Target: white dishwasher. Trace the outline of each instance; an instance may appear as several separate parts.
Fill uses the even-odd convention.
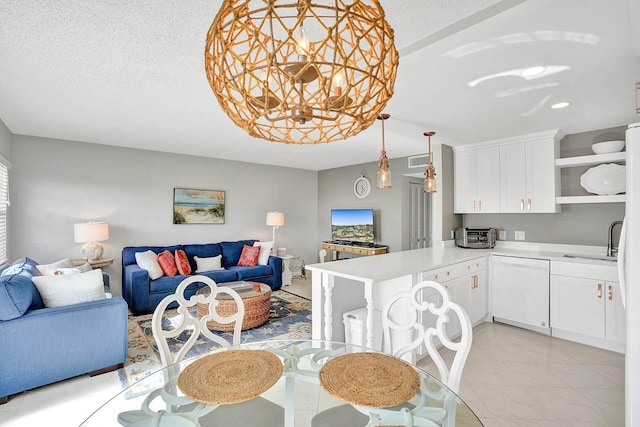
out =
[[[493,255],[492,260],[492,315],[496,321],[533,330],[550,335],[549,320],[549,260]]]

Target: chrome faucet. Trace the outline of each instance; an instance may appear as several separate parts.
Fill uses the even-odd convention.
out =
[[[615,221],[610,224],[609,229],[608,237],[607,252],[607,256],[617,256],[618,250],[618,245],[617,243],[614,247],[613,240],[613,231],[615,226],[618,225],[622,226],[623,222],[621,221]]]

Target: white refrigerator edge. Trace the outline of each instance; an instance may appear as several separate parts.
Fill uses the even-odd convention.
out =
[[[625,218],[621,235],[620,247],[622,252],[618,257],[621,294],[626,311],[626,342],[625,365],[625,426],[630,427],[640,427],[640,123],[630,124],[626,132],[626,149],[627,153],[626,168],[626,199]]]

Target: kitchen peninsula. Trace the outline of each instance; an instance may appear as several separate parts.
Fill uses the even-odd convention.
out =
[[[308,265],[304,268],[312,272],[312,335],[314,339],[338,340],[343,339],[342,314],[348,311],[365,306],[367,310],[366,328],[367,332],[366,341],[367,347],[374,348],[374,311],[380,310],[391,295],[408,289],[413,285],[423,280],[433,280],[443,283],[448,289],[453,299],[469,311],[472,323],[476,323],[485,317],[487,313],[486,263],[491,251],[487,249],[463,249],[455,247],[429,248],[389,253],[372,257],[365,257]]]

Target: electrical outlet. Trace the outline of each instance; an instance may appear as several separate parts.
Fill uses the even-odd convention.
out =
[[[525,232],[523,231],[515,231],[515,240],[525,240]]]
[[[498,230],[498,240],[506,240],[506,230]]]

